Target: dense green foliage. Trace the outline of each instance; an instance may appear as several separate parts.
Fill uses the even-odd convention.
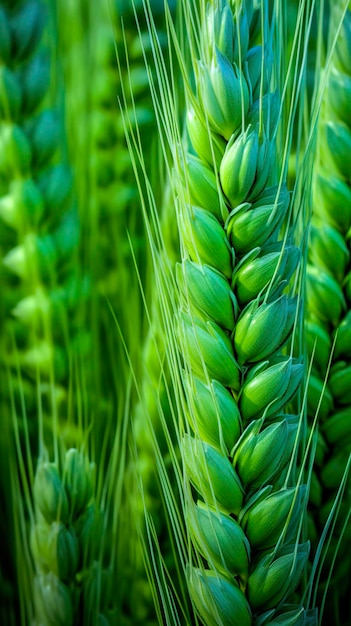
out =
[[[351,6],[348,0],[123,0],[0,0],[0,498],[3,547],[0,553],[0,623],[9,626],[279,626],[348,626],[351,616],[350,597],[351,556],[347,548],[351,535],[351,394]]]

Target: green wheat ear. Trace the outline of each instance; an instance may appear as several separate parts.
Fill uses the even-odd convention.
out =
[[[345,99],[350,88],[351,64],[351,12],[348,3],[337,3],[331,10],[329,25],[329,42],[331,50],[323,71],[325,86],[318,127],[317,144],[317,160],[314,172],[312,214],[308,253],[306,300],[307,308],[307,341],[312,364],[312,374],[308,388],[307,403],[309,417],[313,418],[318,403],[320,426],[316,457],[314,498],[311,507],[317,538],[321,533],[331,511],[349,459],[350,451],[349,429],[350,397],[347,382],[351,374],[350,363],[350,257],[351,253],[349,231],[351,220],[350,190],[351,178],[344,161],[349,155],[351,119]],[[333,620],[336,624],[345,623],[351,618],[347,605],[344,572],[350,568],[350,558],[345,548],[349,533],[349,516],[350,504],[349,489],[346,487],[333,534],[326,557],[319,589],[320,597],[325,594],[325,620]],[[330,575],[335,559],[332,578],[328,589]]]
[[[212,379],[230,391],[236,403],[242,422],[240,438],[233,439],[229,450],[210,445],[202,429],[203,440],[198,438],[197,423],[207,406],[200,403],[191,417],[193,436],[185,435],[182,447],[186,473],[197,493],[195,511],[204,503],[218,516],[229,512],[239,523],[248,547],[249,562],[235,565],[234,571],[229,567],[230,544],[217,538],[218,549],[210,550],[213,540],[200,525],[190,526],[189,533],[196,546],[199,541],[209,569],[189,567],[190,591],[197,610],[205,623],[251,624],[269,609],[272,616],[295,590],[307,561],[310,545],[301,541],[298,519],[302,517],[306,502],[301,497],[298,516],[292,512],[298,493],[288,467],[291,453],[287,444],[287,421],[282,413],[296,393],[303,372],[301,363],[282,351],[289,338],[297,313],[298,301],[281,297],[282,289],[274,294],[274,281],[257,290],[255,299],[243,305],[234,287],[234,328],[211,311],[199,320],[196,291],[185,275],[186,294],[181,307],[191,312],[180,317],[179,339],[185,369],[190,377],[194,374],[208,384]],[[240,51],[226,58],[231,67],[246,68],[238,84],[240,105],[238,120],[233,119],[232,135],[219,158],[214,149],[212,163],[224,196],[226,211],[221,220],[210,219],[206,201],[201,208],[191,206],[178,216],[186,256],[202,265],[209,264],[227,278],[234,276],[236,267],[257,245],[262,255],[271,244],[279,245],[280,232],[287,215],[289,199],[276,165],[276,149],[269,120],[272,112],[269,106],[265,117],[263,107],[257,121],[250,124],[250,106],[270,96],[269,83],[271,64],[266,33],[262,32],[263,44],[259,48],[263,66],[262,75],[258,80],[246,59],[251,59],[250,26],[253,8],[244,4],[235,7],[231,18],[234,24],[231,49]],[[212,90],[210,100],[202,79],[197,81],[197,97],[205,123],[194,132],[193,121],[188,117],[189,136],[198,157],[210,160],[202,148],[214,138],[218,145],[228,138],[224,124],[219,126],[214,116],[228,96],[231,100],[234,112],[234,78],[214,59],[206,68],[206,79]],[[286,489],[293,488],[292,500],[280,517],[277,506],[270,508],[266,485],[270,485],[284,501]],[[221,3],[207,8],[208,23],[223,26],[229,18]],[[222,51],[221,28],[208,29],[202,45]],[[266,517],[258,515],[249,523],[255,511],[249,504],[256,499],[266,506]],[[271,524],[273,534],[267,544],[259,524]],[[218,426],[225,419],[216,407]],[[241,509],[247,510],[248,525],[244,524]],[[275,328],[275,335],[266,343],[267,333]],[[219,568],[215,557],[217,550],[223,566]],[[264,464],[267,459],[274,459],[276,466]],[[295,517],[295,524],[289,530],[288,520]],[[269,425],[272,419],[280,420],[272,429]],[[280,251],[284,251],[284,240],[280,240]],[[250,524],[257,526],[254,533],[250,532]],[[257,439],[249,435],[256,430]],[[279,458],[278,450],[285,452]]]
[[[86,286],[76,278],[82,272],[75,264],[79,235],[77,215],[72,196],[72,175],[65,158],[65,137],[62,110],[59,105],[54,109],[57,68],[49,51],[56,41],[51,5],[33,1],[1,4],[5,47],[2,51],[0,90],[0,140],[2,152],[0,167],[0,218],[2,266],[1,281],[5,296],[2,301],[1,366],[9,381],[4,377],[2,404],[5,411],[12,415],[16,451],[9,446],[9,465],[14,474],[13,518],[20,510],[19,521],[14,524],[14,560],[17,569],[18,603],[17,618],[22,622],[31,621],[35,612],[38,623],[77,623],[82,584],[93,569],[89,533],[94,535],[94,511],[91,505],[92,495],[87,488],[84,496],[84,478],[76,485],[76,478],[84,473],[83,463],[68,452],[63,469],[59,464],[59,447],[64,439],[79,444],[88,434],[82,432],[81,395],[73,392],[75,354],[84,354],[84,333],[80,327],[80,309]],[[45,443],[50,451],[48,457],[55,458],[55,464],[45,464],[41,456],[35,479],[33,469]],[[97,623],[97,593],[91,604],[92,616],[89,623]],[[70,587],[85,570],[73,600]],[[79,533],[87,543],[84,549],[79,546]],[[31,541],[27,537],[28,516],[31,527]],[[97,554],[92,553],[98,565],[97,577],[101,575]],[[61,470],[70,477],[66,487]],[[96,553],[101,549],[95,538]]]
[[[37,465],[33,487],[34,507],[30,536],[30,545],[34,564],[35,576],[33,585],[35,614],[37,623],[71,625],[80,623],[89,624],[107,624],[107,616],[103,615],[108,608],[109,594],[108,588],[111,583],[111,574],[106,570],[102,570],[99,562],[101,546],[102,516],[94,496],[94,466],[89,461],[86,453],[75,448],[67,449],[59,462],[49,462],[45,456],[40,457]]]
[[[299,293],[288,283],[292,276],[300,284],[296,273],[300,258],[299,249],[291,247],[287,223],[293,214],[279,162],[281,155],[275,144],[275,117],[277,94],[270,91],[271,59],[268,21],[263,11],[262,46],[260,39],[260,13],[250,3],[233,5],[224,2],[211,4],[202,12],[185,12],[195,78],[188,79],[179,41],[174,42],[186,86],[188,136],[179,151],[179,127],[168,127],[174,171],[175,205],[181,242],[182,262],[177,271],[178,286],[171,293],[172,308],[178,309],[175,322],[168,321],[170,332],[176,331],[179,351],[170,355],[172,380],[178,398],[181,423],[184,470],[184,499],[188,542],[183,561],[194,609],[204,623],[230,624],[316,622],[316,614],[303,607],[301,594],[294,594],[307,563],[309,544],[300,535],[306,503],[306,489],[296,477],[296,457],[299,417],[285,413],[301,382],[303,369],[288,343],[298,317]],[[270,516],[271,528],[266,536],[260,510]],[[265,269],[265,280],[254,271],[256,260]],[[278,329],[270,343],[266,341],[267,329]],[[243,559],[232,559],[231,541]],[[240,101],[240,114],[233,105],[233,118],[229,119],[232,103]],[[245,271],[252,278],[246,290]],[[264,459],[272,459],[272,467],[263,464]],[[221,306],[214,301],[214,294],[220,298]]]
[[[50,394],[67,398],[61,384],[67,372],[67,360],[64,355],[66,344],[63,335],[66,319],[61,310],[69,308],[65,288],[69,281],[71,266],[69,260],[77,244],[77,226],[71,202],[71,175],[62,157],[60,112],[53,107],[54,79],[51,84],[49,53],[50,44],[49,9],[42,2],[2,2],[0,6],[1,22],[0,113],[0,238],[2,299],[1,304],[1,335],[2,409],[7,424],[13,418],[16,423],[17,450],[22,444],[27,453],[31,446],[35,459],[39,424],[36,411],[37,397],[36,380],[41,380],[40,393],[46,403]],[[23,619],[28,610],[29,584],[28,552],[21,553],[26,528],[21,516],[19,522],[9,523],[8,532],[14,529],[13,560],[17,568],[16,620]],[[12,508],[12,516],[16,517],[16,506],[21,510],[21,489],[24,467],[16,464],[12,438],[14,434],[11,426],[9,431],[8,466],[13,474],[13,496],[9,503]],[[57,413],[49,419],[49,429],[57,428]],[[53,337],[58,344],[55,355],[53,349]],[[47,383],[56,378],[56,386]],[[31,475],[30,462],[27,469]]]
[[[84,344],[78,331],[80,305],[86,286],[78,280],[79,270],[75,265],[79,239],[79,226],[72,193],[72,173],[66,160],[63,112],[58,102],[55,66],[52,51],[56,38],[51,7],[40,1],[3,4],[4,20],[10,47],[3,57],[0,86],[0,134],[1,140],[0,189],[0,217],[2,265],[1,282],[4,292],[1,314],[3,330],[1,334],[2,360],[14,373],[19,365],[23,372],[23,382],[26,386],[26,405],[29,410],[36,405],[35,378],[40,375],[46,406],[50,403],[51,383],[55,380],[55,394],[61,409],[68,400],[69,355],[74,354],[78,343],[81,350]],[[48,430],[57,428],[58,415],[45,419],[45,426]],[[35,441],[37,428],[34,416],[28,423]],[[21,389],[17,394],[20,402]]]
[[[69,586],[77,572],[79,560],[79,545],[75,527],[79,522],[79,514],[89,503],[91,495],[91,488],[88,475],[84,467],[76,467],[73,476],[71,470],[73,465],[81,460],[75,455],[76,451],[72,450],[67,453],[65,460],[69,466],[67,474],[67,481],[65,486],[56,463],[39,461],[35,476],[33,489],[36,523],[31,530],[31,549],[36,567],[36,576],[34,584],[35,594],[35,603],[37,619],[53,624],[59,615],[60,623],[73,624],[73,600]],[[79,479],[82,488],[80,502],[71,496],[78,493],[74,482]],[[69,506],[67,493],[71,494]]]

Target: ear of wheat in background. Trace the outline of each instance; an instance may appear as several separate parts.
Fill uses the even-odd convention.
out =
[[[318,128],[317,143],[318,160],[314,172],[313,202],[310,235],[306,293],[307,311],[307,338],[313,369],[309,383],[307,400],[309,417],[313,419],[318,404],[320,425],[316,456],[314,498],[311,503],[316,529],[316,539],[320,534],[331,510],[348,462],[350,451],[349,431],[350,419],[350,396],[349,391],[350,371],[350,236],[350,202],[346,197],[350,191],[350,106],[346,105],[351,67],[350,44],[351,13],[349,7],[344,13],[339,34],[335,35],[342,10],[342,6],[337,4],[331,8],[331,19],[329,29],[329,44],[333,46],[330,62],[324,66],[326,85]],[[349,537],[350,487],[348,480],[327,554],[319,591],[320,599],[328,583],[329,572],[336,553],[338,554],[328,592],[338,610],[336,616],[328,603],[326,610],[326,620],[347,623],[351,618],[346,581],[351,567],[350,556],[345,548]],[[345,195],[345,200],[340,206],[340,198]]]

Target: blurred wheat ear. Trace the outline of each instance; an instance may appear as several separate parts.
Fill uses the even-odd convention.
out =
[[[312,420],[317,406],[320,422],[314,473],[314,487],[311,507],[317,540],[323,532],[337,501],[338,513],[329,535],[319,585],[319,597],[324,609],[326,623],[345,624],[351,619],[350,604],[346,597],[345,572],[351,569],[350,559],[345,548],[349,535],[350,500],[348,470],[350,459],[349,421],[350,399],[346,382],[350,377],[350,346],[349,341],[350,293],[349,288],[351,247],[349,233],[351,215],[350,192],[350,173],[343,163],[349,158],[350,126],[351,121],[349,106],[345,104],[350,72],[351,16],[349,3],[337,3],[330,8],[325,49],[326,53],[321,74],[324,86],[316,138],[317,147],[313,181],[312,216],[309,238],[306,292],[307,344],[312,366],[307,398],[308,415]]]

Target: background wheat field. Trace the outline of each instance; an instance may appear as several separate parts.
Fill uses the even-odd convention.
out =
[[[341,0],[0,0],[0,532],[0,624],[9,626],[351,626],[351,482],[351,3]]]

